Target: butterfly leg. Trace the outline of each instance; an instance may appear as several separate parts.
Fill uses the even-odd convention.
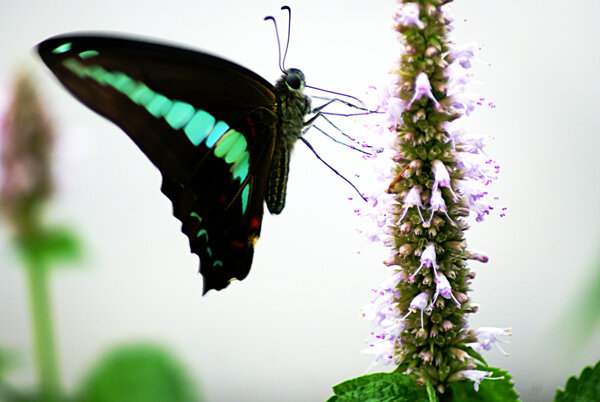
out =
[[[334,142],[365,154],[370,154],[373,152],[366,151],[360,148],[373,148],[369,145],[362,144],[360,147],[354,145],[348,144],[335,138],[329,134],[324,130],[314,124],[317,118],[321,118],[327,122],[331,127],[341,135],[346,138],[351,142],[356,143],[356,139],[347,134],[341,129],[337,126],[328,118],[327,118],[323,112],[319,111],[307,121],[305,122],[303,132],[304,133],[313,127],[321,133],[323,134]]]
[[[365,197],[352,182],[345,177],[323,159],[320,156],[306,139],[302,137],[300,137],[300,139],[309,149],[316,157],[321,162],[338,176],[348,183],[358,194],[364,201],[368,201]]]
[[[327,107],[337,102],[348,107],[356,109],[361,112],[355,113],[340,113],[322,112],[325,114],[344,116],[369,115],[367,114],[380,113],[379,111],[375,110],[371,110],[363,106],[359,106],[357,105],[339,98],[329,98],[325,97],[313,96],[313,98],[318,99],[326,100],[325,103],[313,109],[313,113],[321,112]]]

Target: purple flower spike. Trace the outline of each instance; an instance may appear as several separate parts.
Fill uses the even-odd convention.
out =
[[[478,342],[470,344],[469,345],[478,351],[482,349],[487,351],[491,349],[493,344],[497,347],[503,355],[508,356],[508,353],[503,350],[498,343],[506,343],[504,344],[511,343],[497,338],[499,336],[512,336],[511,328],[482,327],[481,327],[476,329],[472,330],[473,335],[477,337]]]
[[[421,219],[422,223],[426,223],[422,215],[420,208],[424,208],[421,200],[421,196],[419,188],[415,186],[411,188],[407,195],[403,199],[404,209],[402,214],[397,223],[400,223],[404,218],[409,208],[415,206],[417,207],[417,210]]]
[[[456,304],[458,308],[462,308],[460,302],[456,299],[452,293],[451,285],[445,275],[441,272],[437,272],[435,281],[436,283],[436,290],[434,294],[432,303],[430,304],[432,309],[439,295],[446,299],[452,299]]]
[[[443,162],[436,160],[432,162],[434,178],[433,191],[434,191],[440,187],[445,187],[449,189],[453,197],[453,201],[457,202],[459,198],[453,191],[451,186],[451,182],[449,174]]]
[[[504,379],[504,377],[490,377],[494,372],[489,372],[477,370],[463,370],[456,373],[456,377],[460,379],[472,381],[474,382],[474,387],[475,391],[479,391],[479,385],[484,379],[491,380],[497,380]]]
[[[406,26],[411,25],[418,27],[418,28],[422,29],[426,26],[419,18],[420,9],[419,4],[415,3],[404,3],[401,7],[396,13],[395,17],[395,21],[397,24],[406,25]]]
[[[408,105],[409,109],[415,100],[420,99],[424,95],[433,101],[438,109],[442,107],[434,96],[431,89],[431,85],[428,76],[424,73],[420,73],[417,77],[415,83],[415,93]]]
[[[415,273],[409,276],[409,280],[414,281],[415,276],[418,274],[422,267],[434,267],[434,274],[436,273],[439,267],[436,262],[436,258],[435,247],[433,243],[429,243],[426,247],[422,254],[420,260],[420,265]]]
[[[454,224],[454,221],[450,217],[447,212],[446,204],[443,198],[440,190],[437,187],[432,193],[430,200],[430,206],[431,214],[426,226],[430,226],[431,222],[436,211],[443,212],[450,221]]]
[[[425,311],[428,315],[432,309],[429,306],[430,295],[428,291],[423,291],[416,296],[412,299],[409,306],[409,310],[407,314],[400,319],[405,320],[410,314],[415,313],[420,310],[421,312],[421,329],[424,329],[423,318],[424,320],[423,314]]]
[[[394,29],[400,36],[403,50],[377,102],[379,114],[372,116],[378,123],[368,129],[374,143],[384,151],[370,156],[377,178],[377,192],[368,192],[373,211],[361,206],[360,216],[371,217],[372,231],[360,230],[373,241],[380,241],[391,250],[383,265],[394,268],[394,280],[380,286],[372,303],[363,309],[363,316],[373,321],[370,352],[381,364],[396,363],[397,371],[408,375],[419,384],[430,383],[440,394],[459,381],[473,381],[476,390],[483,379],[490,379],[491,372],[473,370],[477,357],[466,352],[468,342],[474,342],[471,347],[486,350],[494,344],[501,350],[499,337],[510,333],[505,330],[492,328],[468,329],[468,316],[478,310],[469,293],[475,275],[469,268],[473,261],[485,263],[489,258],[484,252],[472,251],[466,241],[471,215],[479,222],[494,212],[503,217],[506,207],[494,205],[499,198],[487,192],[498,175],[499,167],[484,150],[488,135],[469,135],[462,123],[465,117],[482,107],[493,107],[493,103],[480,96],[466,91],[472,76],[471,67],[479,46],[476,42],[457,47],[446,35],[453,30],[446,0],[419,2],[415,0],[399,0]],[[423,208],[429,213],[425,222]]]

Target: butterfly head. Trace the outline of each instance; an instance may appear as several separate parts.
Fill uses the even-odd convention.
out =
[[[290,68],[285,71],[284,76],[284,81],[287,87],[291,91],[295,91],[302,92],[305,87],[305,77],[302,71],[294,68]]]

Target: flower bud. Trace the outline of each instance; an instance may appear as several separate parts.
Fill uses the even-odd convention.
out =
[[[488,255],[482,252],[478,252],[472,251],[474,252],[470,252],[468,256],[468,259],[475,260],[483,263],[487,263],[489,260]]]
[[[442,323],[442,327],[444,331],[448,331],[454,328],[454,324],[450,321],[448,320],[444,320]]]
[[[401,257],[405,258],[412,254],[413,248],[409,243],[406,243],[399,247],[398,252]]]
[[[455,347],[450,347],[449,349],[451,353],[457,357],[461,362],[463,362],[467,359],[469,355],[464,351]]]
[[[432,57],[436,55],[438,51],[438,49],[432,46],[429,46],[425,51],[425,56],[428,57]]]

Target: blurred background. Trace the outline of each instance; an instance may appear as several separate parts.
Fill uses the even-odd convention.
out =
[[[14,75],[24,69],[32,73],[57,133],[56,173],[57,191],[47,215],[49,221],[67,224],[81,235],[85,253],[84,261],[53,273],[51,287],[58,350],[63,380],[68,388],[74,387],[93,361],[112,344],[133,340],[149,340],[165,345],[182,361],[208,401],[319,401],[333,394],[330,386],[363,373],[371,359],[361,353],[370,323],[359,320],[359,308],[371,299],[371,289],[390,274],[380,262],[387,252],[365,244],[357,232],[352,190],[299,143],[292,162],[287,204],[282,216],[266,216],[249,278],[203,297],[197,260],[171,211],[171,204],[160,192],[160,174],[121,130],[83,107],[62,88],[33,52],[34,45],[47,37],[71,31],[96,30],[137,34],[204,50],[242,64],[273,82],[280,76],[273,26],[262,18],[274,14],[284,36],[288,17],[279,7],[290,4],[293,14],[290,48],[286,65],[303,69],[309,84],[362,97],[369,85],[380,83],[398,55],[395,33],[391,30],[395,1],[366,2],[353,0],[303,1],[160,1],[4,0],[0,15],[0,98],[5,106]],[[509,370],[524,401],[548,401],[568,377],[600,359],[597,303],[590,300],[590,284],[599,283],[600,178],[597,153],[600,146],[599,94],[600,46],[599,3],[587,1],[506,1],[457,0],[453,6],[456,43],[479,40],[484,44],[472,89],[497,106],[476,111],[464,124],[470,131],[494,137],[485,150],[501,164],[500,180],[493,190],[509,209],[506,218],[491,217],[467,233],[470,247],[488,252],[490,263],[471,265],[476,274],[472,296],[481,309],[472,317],[471,326],[513,327],[508,359],[494,349],[484,355],[490,364]],[[34,383],[29,309],[24,276],[5,227],[0,225],[0,345],[18,351],[23,362],[9,377],[13,384],[26,386]],[[326,160],[350,176],[360,157],[313,132],[307,137]],[[346,130],[363,130],[360,124],[353,123]]]

